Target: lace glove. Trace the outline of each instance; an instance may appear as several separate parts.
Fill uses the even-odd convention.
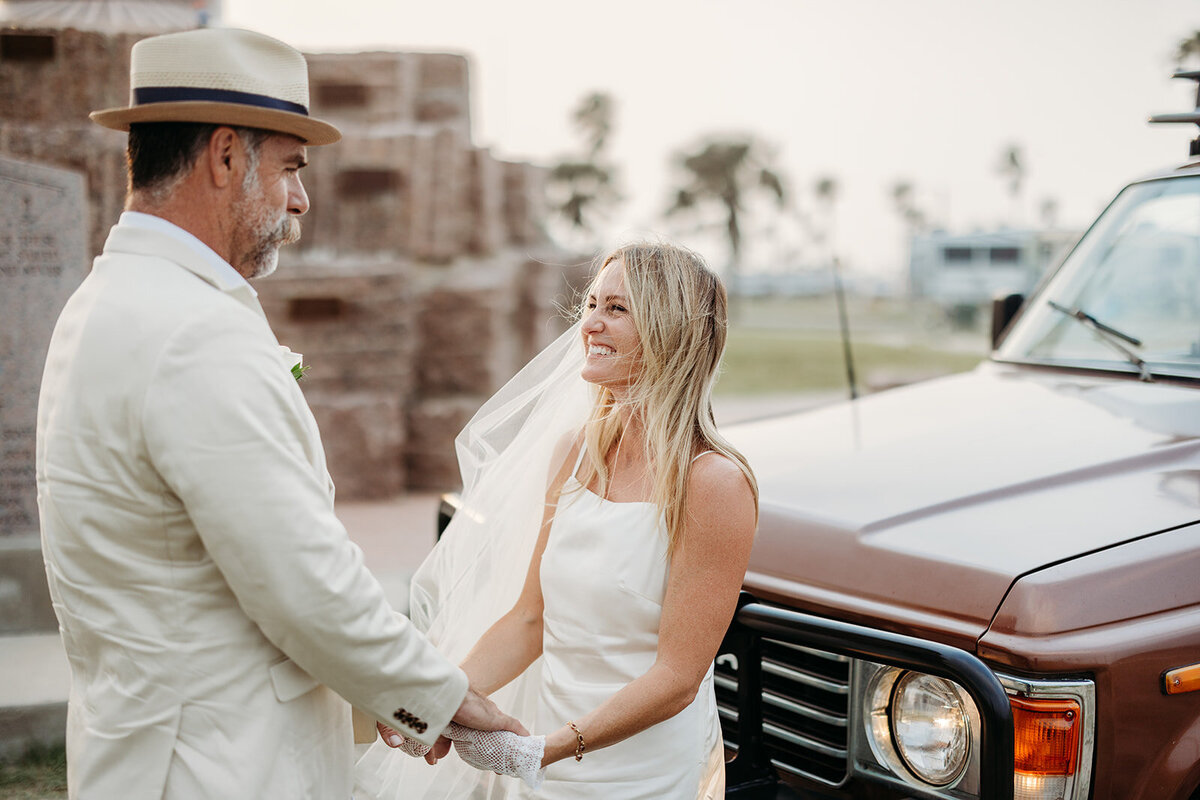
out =
[[[393,729],[380,726],[380,733],[394,749],[413,757],[424,757],[432,748],[414,739],[403,736]],[[402,743],[398,745],[392,744],[392,737],[400,739]]]
[[[545,771],[540,765],[544,754],[545,736],[520,736],[509,731],[480,731],[451,723],[443,734],[452,740],[456,751],[462,760],[475,768],[521,779],[535,791],[539,788],[544,778]]]

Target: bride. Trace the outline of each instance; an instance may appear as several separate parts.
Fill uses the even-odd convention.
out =
[[[448,656],[460,661],[473,686],[541,735],[504,740],[542,771],[526,782],[469,768],[455,757],[431,768],[378,742],[359,760],[355,798],[562,798],[691,800],[723,796],[724,753],[712,682],[712,663],[735,608],[757,522],[757,487],[748,463],[716,430],[709,399],[726,339],[727,303],[724,286],[696,253],[664,243],[639,243],[620,248],[605,258],[588,291],[578,324],[540,355],[482,408],[457,441],[464,480],[464,503],[432,554],[413,579],[412,618]],[[434,762],[449,749],[442,742],[425,759]],[[492,765],[514,760],[504,752]]]

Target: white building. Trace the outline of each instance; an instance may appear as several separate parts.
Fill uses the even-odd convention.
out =
[[[1074,231],[1000,230],[966,234],[932,233],[915,235],[912,239],[909,272],[910,291],[914,297],[927,298],[947,307],[976,306],[989,302],[996,296],[1016,293],[1029,294],[1045,271],[1059,262],[1081,235]]]

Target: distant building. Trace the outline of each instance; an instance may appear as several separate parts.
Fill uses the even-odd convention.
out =
[[[947,308],[974,307],[990,302],[995,296],[1016,293],[1027,293],[1032,290],[1045,270],[1059,261],[1080,237],[1079,232],[1017,229],[961,234],[938,232],[915,235],[912,240],[909,273],[910,292],[913,297],[929,299]]]

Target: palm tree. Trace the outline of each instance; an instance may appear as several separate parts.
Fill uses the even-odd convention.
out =
[[[1190,36],[1182,40],[1178,43],[1175,57],[1176,66],[1182,68],[1188,59],[1193,56],[1200,56],[1200,30],[1193,32]]]
[[[1010,224],[1015,224],[1016,209],[1021,190],[1026,173],[1025,159],[1021,146],[1015,143],[1010,143],[1003,151],[1000,162],[997,167],[997,171],[1008,180],[1012,206]]]
[[[736,291],[742,249],[743,219],[746,195],[756,192],[769,196],[780,208],[784,205],[786,194],[781,176],[771,165],[771,154],[767,146],[750,137],[708,139],[695,152],[678,152],[673,159],[681,181],[672,204],[667,210],[668,216],[681,212],[697,212],[702,205],[717,205],[723,212],[725,234],[730,245],[729,284]]]
[[[615,111],[612,97],[604,92],[593,91],[583,98],[572,113],[572,120],[576,128],[582,132],[589,146],[589,156],[595,158],[604,148],[612,129],[612,123]]]
[[[577,230],[587,232],[593,230],[595,218],[603,208],[615,204],[620,198],[615,186],[612,168],[588,161],[574,160],[564,160],[552,166],[548,178],[548,190],[553,208]]]
[[[822,176],[815,182],[813,190],[818,206],[822,208],[824,213],[824,228],[816,233],[818,242],[828,242],[832,251],[833,243],[835,207],[839,191],[839,186],[836,178],[829,176]]]
[[[927,217],[917,206],[915,202],[915,189],[912,183],[906,180],[899,180],[892,185],[891,196],[896,210],[904,224],[909,228],[911,235],[924,230],[927,224]]]
[[[890,192],[894,207],[907,231],[906,241],[902,253],[906,254],[909,262],[906,269],[911,281],[911,251],[913,237],[929,228],[929,221],[925,213],[916,205],[914,185],[909,180],[902,179],[896,181],[892,186]]]
[[[572,122],[585,140],[585,152],[583,156],[563,159],[552,167],[548,176],[547,194],[551,208],[567,221],[573,230],[580,233],[589,233],[594,229],[596,219],[604,210],[617,204],[622,199],[616,182],[617,170],[608,160],[604,151],[613,128],[614,102],[610,96],[601,92],[592,92],[585,96],[571,113]]]

